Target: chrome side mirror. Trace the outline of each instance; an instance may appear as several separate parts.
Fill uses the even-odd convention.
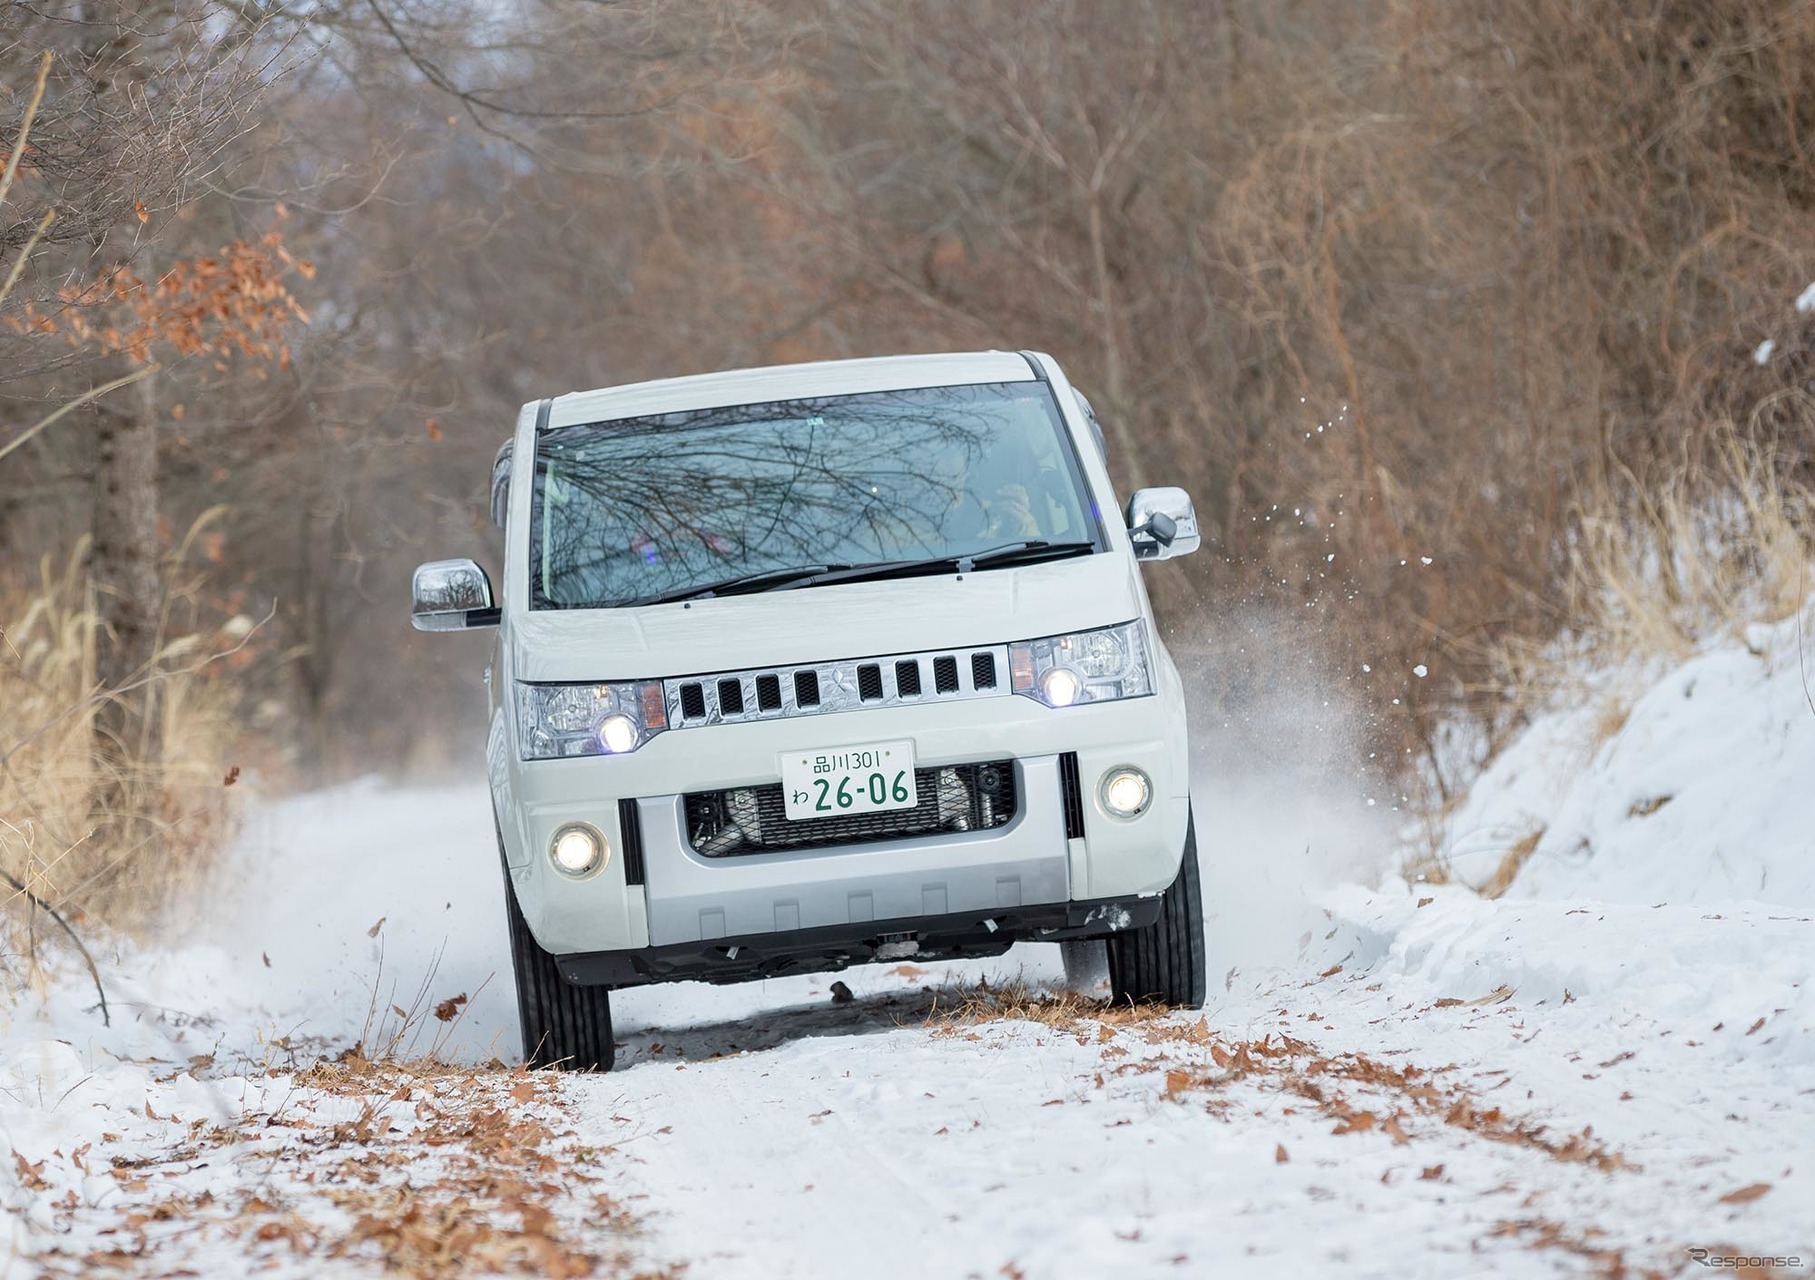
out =
[[[1184,489],[1175,487],[1157,487],[1138,490],[1130,498],[1127,510],[1127,528],[1138,559],[1168,559],[1192,553],[1200,548],[1201,540],[1193,503]]]
[[[470,558],[425,563],[415,570],[412,585],[412,624],[419,631],[451,631],[498,625],[500,612],[494,604],[491,583],[485,571]]]

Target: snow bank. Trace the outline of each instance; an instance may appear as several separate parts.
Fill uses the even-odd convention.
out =
[[[1749,901],[1815,908],[1815,704],[1815,627],[1806,614],[1800,636],[1796,620],[1750,628],[1742,641],[1713,646],[1648,683],[1617,730],[1603,739],[1604,709],[1577,705],[1540,717],[1483,773],[1446,826],[1443,853],[1459,879],[1482,885],[1515,845],[1536,835],[1536,843],[1507,896],[1516,899],[1713,905]]]
[[[1544,1005],[1560,1011],[1552,1018],[1600,1025],[1611,1019],[1653,1023],[1719,1059],[1754,1059],[1790,1068],[1815,1069],[1815,922],[1808,913],[1746,903],[1713,912],[1695,906],[1486,900],[1463,888],[1442,886],[1404,892],[1349,889],[1333,896],[1330,910],[1353,934],[1372,978],[1422,1000],[1477,1003],[1517,997],[1520,1006]]]

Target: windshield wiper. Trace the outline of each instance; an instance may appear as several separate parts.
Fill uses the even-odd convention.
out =
[[[1062,558],[1095,551],[1094,543],[1087,541],[1055,542],[1035,539],[1019,541],[975,552],[850,566],[836,566],[785,584],[781,589],[799,589],[835,583],[922,575],[949,569],[962,573],[976,569]]]
[[[849,564],[827,564],[823,563],[766,570],[739,575],[708,584],[693,585],[625,601],[620,607],[633,607],[705,598],[728,594],[759,592],[792,584],[797,580],[851,568]]]
[[[971,568],[994,567],[1022,563],[1030,563],[1092,552],[1096,549],[1094,543],[1084,540],[1054,542],[1035,539],[1006,544],[967,556],[955,557],[960,571],[964,573],[967,560]]]

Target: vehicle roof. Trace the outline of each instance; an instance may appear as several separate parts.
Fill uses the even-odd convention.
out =
[[[566,394],[553,399],[547,423],[550,428],[657,414],[800,398],[931,387],[1034,380],[1036,375],[1028,359],[1015,352],[989,351],[826,361],[746,369],[650,381]]]

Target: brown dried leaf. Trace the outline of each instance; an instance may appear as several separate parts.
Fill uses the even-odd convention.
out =
[[[1283,1164],[1289,1162],[1289,1156],[1286,1148],[1281,1144],[1276,1144],[1276,1148],[1274,1157],[1276,1164]]]
[[[1757,1200],[1772,1189],[1772,1184],[1760,1182],[1748,1185],[1719,1197],[1719,1203],[1728,1204],[1741,1204]]]
[[[46,1161],[42,1160],[34,1164],[27,1161],[23,1154],[15,1151],[14,1155],[19,1182],[29,1190],[48,1190],[48,1185],[41,1175]]]

